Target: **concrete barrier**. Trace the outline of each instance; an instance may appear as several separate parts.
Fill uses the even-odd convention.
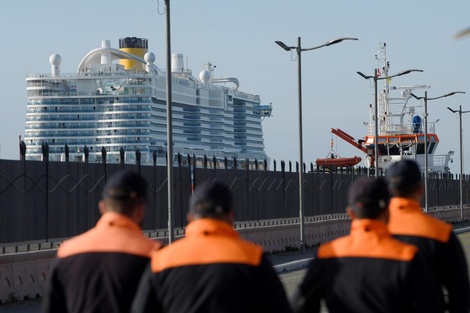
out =
[[[46,250],[41,251],[0,255],[0,299],[1,303],[28,299],[43,296],[46,287],[49,271],[54,261],[56,250]]]
[[[43,296],[45,291],[50,269],[53,265],[57,245],[48,244],[51,248],[41,251],[46,245],[38,245],[38,251],[10,253],[0,255],[0,303],[4,303]],[[266,252],[275,253],[299,249],[300,237],[298,218],[293,219],[262,221],[264,226],[260,228],[260,221],[237,223],[235,227],[242,237],[263,246]],[[307,247],[314,247],[331,240],[349,233],[350,221],[345,214],[335,214],[322,216],[306,217],[304,223],[304,234]],[[460,221],[460,210],[454,207],[443,210],[433,210],[429,213],[449,222]],[[298,266],[303,266],[307,263],[305,260],[288,264],[278,265],[276,271],[285,271]],[[159,231],[148,232],[148,236],[164,234]],[[467,221],[470,214],[470,208],[465,208],[465,214]],[[184,235],[184,231],[178,231],[179,238]],[[155,238],[167,242],[167,237]]]

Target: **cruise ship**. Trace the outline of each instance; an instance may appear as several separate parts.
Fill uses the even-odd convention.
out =
[[[51,66],[51,73],[27,75],[27,110],[24,143],[26,147],[25,159],[30,160],[39,160],[43,158],[42,148],[46,143],[49,148],[49,161],[63,161],[67,158],[72,161],[84,161],[86,149],[89,162],[102,162],[103,155],[108,163],[134,163],[138,154],[143,164],[165,164],[167,147],[166,72],[155,65],[155,54],[148,51],[148,40],[144,38],[127,37],[119,39],[119,49],[112,48],[109,40],[102,41],[101,47],[88,52],[80,62],[76,72],[67,74],[61,72],[62,57],[58,54],[52,54],[49,59]],[[232,77],[214,78],[215,66],[208,62],[196,78],[185,65],[182,54],[172,54],[171,70],[172,74],[172,134],[174,161],[177,155],[196,157],[198,166],[204,161],[217,162],[217,166],[232,163],[235,158],[240,166],[270,163],[264,147],[262,124],[264,118],[271,116],[272,104],[261,104],[260,96],[239,91],[239,80]]]

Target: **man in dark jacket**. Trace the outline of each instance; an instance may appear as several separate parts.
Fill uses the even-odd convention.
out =
[[[443,299],[445,293],[446,308],[450,313],[463,312],[468,313],[470,309],[470,290],[468,276],[468,269],[464,252],[458,239],[452,230],[452,226],[427,214],[422,212],[420,201],[423,195],[423,188],[421,172],[419,167],[413,160],[402,160],[391,165],[386,173],[388,184],[393,196],[390,205],[390,221],[388,225],[389,230],[393,236],[401,241],[416,245],[426,258],[435,276],[442,287],[440,295]]]
[[[63,242],[57,252],[57,261],[50,274],[47,290],[43,302],[42,312],[66,312],[75,313],[92,312],[96,313],[123,312],[129,312],[140,278],[150,259],[150,252],[161,248],[161,243],[146,238],[141,231],[141,226],[147,201],[147,184],[141,176],[135,173],[121,170],[109,179],[103,191],[103,198],[99,203],[99,208],[102,216],[94,228],[78,236]]]
[[[132,307],[132,312],[155,312],[178,313],[184,312],[201,313],[242,312],[246,313],[275,312],[290,312],[289,304],[282,285],[261,247],[241,239],[239,235],[233,228],[234,213],[232,205],[232,195],[227,186],[218,181],[212,182],[208,181],[197,188],[190,202],[190,210],[187,216],[189,223],[186,228],[186,236],[152,255],[151,265],[144,275]]]
[[[349,189],[347,213],[353,218],[350,235],[335,240],[319,247],[316,257],[312,262],[293,302],[295,312],[320,312],[320,303],[323,298],[330,313],[343,313],[354,312],[361,313],[394,312],[399,313],[410,312],[443,312],[443,306],[438,295],[438,287],[425,262],[415,246],[402,243],[392,238],[387,229],[388,209],[390,195],[384,179],[358,178]]]

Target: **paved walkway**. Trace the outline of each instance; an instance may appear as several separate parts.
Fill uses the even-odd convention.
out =
[[[306,250],[304,254],[299,251],[292,251],[268,256],[271,261],[278,274],[288,273],[287,272],[300,270],[306,268],[310,260],[314,257],[316,249],[314,247]],[[40,313],[40,300],[32,300],[6,305],[0,305],[0,313]],[[459,235],[460,240],[466,253],[468,261],[470,265],[470,226],[456,231]],[[296,281],[291,284],[297,285],[302,278],[300,276]]]
[[[304,268],[306,268],[308,264],[312,259],[315,256],[316,248],[311,248],[306,250],[304,254],[299,251],[293,251],[277,254],[269,255],[269,258],[278,274],[294,270],[298,270]]]

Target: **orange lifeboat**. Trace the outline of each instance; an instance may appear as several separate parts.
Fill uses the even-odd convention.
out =
[[[354,156],[354,157],[347,158],[343,157],[338,157],[320,158],[316,159],[316,165],[319,167],[348,167],[353,166],[359,163],[362,159],[358,156]]]

